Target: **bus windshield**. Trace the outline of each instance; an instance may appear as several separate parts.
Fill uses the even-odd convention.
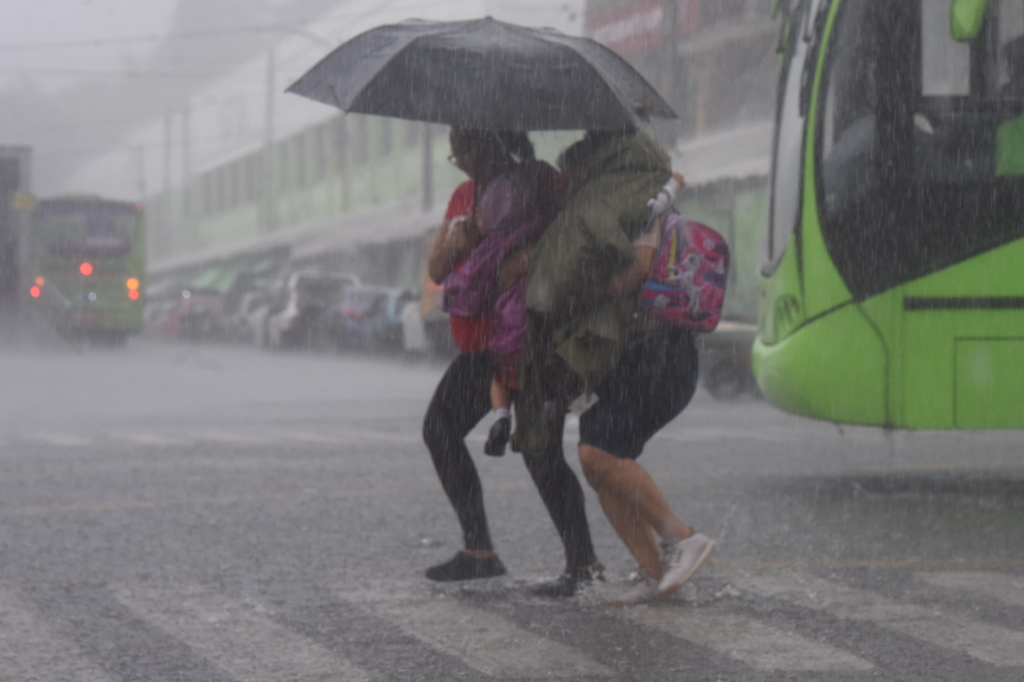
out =
[[[854,295],[859,299],[937,270],[1024,235],[1024,24],[1024,0],[991,0],[981,32],[970,42],[956,42],[950,31],[950,0],[920,0],[894,3],[887,0],[842,0],[827,56],[826,78],[819,106],[818,184],[823,234],[831,255]]]

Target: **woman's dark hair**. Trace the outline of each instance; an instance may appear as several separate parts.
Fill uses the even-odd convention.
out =
[[[514,165],[535,160],[535,151],[526,131],[495,131],[473,130],[458,130],[456,132],[468,146],[485,156],[507,159],[510,165]]]
[[[518,163],[536,160],[534,146],[525,131],[505,131],[503,132],[495,133],[508,154]]]

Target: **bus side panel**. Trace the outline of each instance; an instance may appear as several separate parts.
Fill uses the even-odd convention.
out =
[[[759,385],[769,401],[783,410],[824,420],[879,426],[887,425],[886,404],[887,362],[885,349],[872,325],[857,306],[850,305],[822,317],[774,345],[766,346],[759,337],[755,345],[755,369]]]
[[[910,428],[1024,428],[1024,300],[1024,279],[1020,274],[1024,256],[1024,240],[1019,240],[901,287],[905,333],[903,352],[904,374],[904,425]],[[1002,307],[985,308],[995,300]]]
[[[887,360],[887,423],[891,426],[898,427],[904,424],[903,408],[904,404],[904,366],[905,354],[904,350],[906,342],[903,309],[903,291],[897,288],[875,296],[859,304],[860,309],[878,336],[884,349]]]
[[[778,266],[770,277],[760,276],[758,287],[758,336],[766,345],[771,345],[786,337],[801,325],[804,320],[803,303],[801,292],[797,251],[793,236]]]

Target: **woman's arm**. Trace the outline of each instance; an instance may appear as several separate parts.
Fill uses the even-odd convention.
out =
[[[428,262],[428,275],[435,284],[441,285],[460,262],[466,258],[481,239],[480,232],[471,220],[463,219],[443,227],[432,247]]]
[[[620,273],[607,282],[601,291],[602,297],[615,297],[639,291],[645,281],[649,278],[658,249],[647,246],[634,246],[635,259],[633,265],[626,270]]]
[[[614,297],[637,292],[649,277],[660,246],[662,235],[662,223],[659,219],[644,236],[635,242],[633,247],[635,258],[633,264],[627,269],[613,277],[601,290],[602,295],[606,297]]]

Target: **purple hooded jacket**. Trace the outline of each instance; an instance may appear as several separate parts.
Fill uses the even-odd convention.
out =
[[[520,351],[523,347],[526,332],[525,277],[504,292],[499,292],[497,277],[499,267],[508,254],[535,243],[560,210],[563,202],[558,172],[548,164],[541,162],[527,162],[491,181],[481,197],[479,215],[487,232],[460,268],[445,280],[442,300],[446,311],[465,317],[479,317],[492,310],[494,325],[489,348],[493,353],[503,355]]]

